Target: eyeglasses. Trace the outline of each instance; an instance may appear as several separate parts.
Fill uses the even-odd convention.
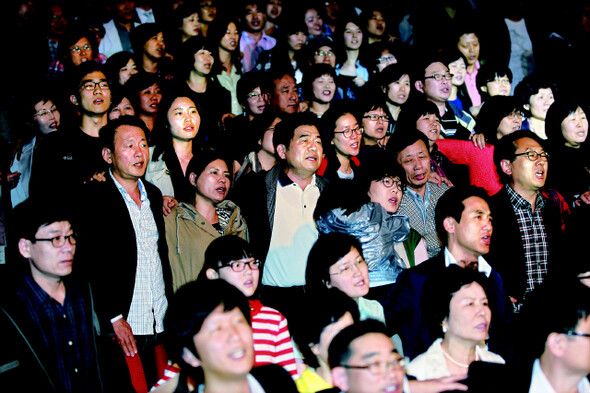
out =
[[[97,86],[100,90],[108,90],[110,89],[109,84],[107,81],[101,81],[97,82],[91,81],[87,81],[83,83],[82,83],[80,87],[84,90],[92,91],[96,89]]]
[[[334,56],[334,52],[332,51],[327,51],[319,50],[315,52],[315,56],[322,57],[329,56],[327,57],[332,57]]]
[[[58,110],[56,107],[53,107],[48,110],[44,109],[35,113],[34,116],[41,117],[45,117],[49,115],[50,114],[54,114],[59,111]]]
[[[75,245],[76,243],[75,234],[71,234],[67,236],[59,236],[51,238],[34,238],[35,241],[47,241],[51,242],[52,246],[56,248],[60,248],[65,245],[66,240],[69,241],[70,245]]]
[[[352,264],[346,264],[339,267],[338,271],[333,273],[329,273],[330,276],[337,275],[348,276],[352,274],[354,269],[359,270],[362,265],[366,264],[366,262],[362,258],[358,260],[357,260]]]
[[[387,56],[384,56],[377,59],[377,62],[381,64],[390,62],[395,60],[396,59],[395,56],[391,55]]]
[[[384,122],[389,122],[390,119],[389,116],[385,115],[369,114],[362,117],[370,120],[373,121],[375,121],[380,120]]]
[[[399,181],[394,180],[392,177],[387,176],[387,177],[382,178],[380,181],[384,186],[388,188],[392,188],[394,185],[400,192],[403,189],[401,181],[397,180]]]
[[[362,135],[364,131],[360,126],[355,127],[357,128],[342,130],[344,131],[334,131],[335,134],[340,133],[342,133],[344,137],[344,138],[349,139],[352,135],[354,133],[357,135]]]
[[[86,44],[82,47],[76,46],[70,49],[72,53],[73,52],[78,52],[83,51],[81,50],[87,51],[93,48],[88,44]]]
[[[590,337],[590,334],[586,333],[584,333],[573,331],[569,331],[565,333],[567,336],[587,337]]]
[[[429,76],[425,76],[424,79],[433,79],[437,81],[440,81],[444,79],[446,80],[450,80],[455,76],[452,74],[448,73],[446,74],[436,74]]]
[[[515,111],[506,116],[508,119],[513,120],[517,118],[523,119],[524,115],[523,113],[519,111]]]
[[[364,366],[356,365],[341,365],[341,367],[348,369],[355,369],[368,370],[372,375],[377,376],[385,375],[389,371],[397,367],[404,368],[408,362],[408,358],[400,358],[398,359],[394,359],[387,361],[376,361]]]
[[[247,95],[247,99],[253,101],[261,100],[263,99],[263,95],[262,93],[252,92]]]
[[[221,268],[227,267],[231,268],[232,271],[237,272],[241,272],[245,270],[246,265],[248,265],[251,270],[259,270],[261,263],[259,260],[254,260],[252,261],[231,261],[228,263],[220,267]]]
[[[543,158],[547,162],[550,156],[548,152],[543,152],[539,153],[535,151],[526,151],[528,152],[519,153],[514,155],[515,157],[522,156],[526,156],[529,160],[534,162],[538,160],[538,158]]]

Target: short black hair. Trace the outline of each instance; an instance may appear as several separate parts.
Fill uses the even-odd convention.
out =
[[[391,83],[399,81],[404,75],[410,76],[411,72],[406,63],[399,62],[397,63],[388,65],[377,75],[378,81],[381,89],[386,89]]]
[[[529,116],[531,112],[522,106],[529,104],[531,96],[538,94],[540,89],[550,89],[555,97],[559,95],[557,84],[548,76],[543,73],[536,72],[528,75],[520,81],[514,90],[514,96],[518,99],[523,111]]]
[[[254,257],[253,249],[249,243],[244,239],[235,235],[224,235],[213,240],[207,247],[204,258],[204,264],[199,275],[199,278],[206,273],[206,269],[213,269],[217,271],[231,261]]]
[[[104,65],[94,61],[87,61],[89,62],[84,62],[78,66],[70,70],[68,78],[68,87],[70,91],[70,94],[74,95],[79,98],[79,90],[82,82],[86,76],[94,72],[102,72],[105,76],[107,78]]]
[[[482,65],[478,71],[476,78],[476,83],[478,90],[480,94],[484,98],[489,98],[489,92],[482,91],[482,87],[485,87],[489,82],[493,82],[496,77],[502,77],[506,76],[512,84],[513,76],[512,72],[508,66],[495,63],[487,63]]]
[[[503,172],[501,165],[501,160],[508,160],[512,163],[516,157],[515,155],[517,148],[516,143],[519,139],[528,138],[535,140],[544,150],[545,146],[545,142],[541,138],[531,131],[527,130],[518,130],[501,138],[496,145],[494,149],[493,158],[500,181],[503,184],[508,184],[511,180],[511,176]]]
[[[105,72],[108,80],[111,84],[115,85],[119,85],[119,75],[121,68],[125,67],[129,61],[129,60],[133,59],[135,60],[133,53],[126,51],[120,51],[110,56],[107,60],[105,64]]]
[[[273,145],[275,149],[275,156],[278,156],[276,153],[278,145],[284,145],[288,150],[296,129],[302,126],[312,126],[318,128],[318,121],[316,116],[311,113],[295,113],[293,114],[285,114],[282,121],[277,124],[273,136]]]
[[[386,151],[393,156],[394,159],[397,160],[398,156],[403,150],[417,142],[422,141],[425,145],[428,150],[429,142],[427,138],[423,133],[416,129],[415,124],[413,128],[403,129],[396,127],[394,134],[391,136],[386,145]]]
[[[99,130],[99,137],[101,144],[102,148],[107,148],[112,151],[114,150],[114,141],[116,133],[119,128],[123,126],[128,126],[137,127],[141,129],[144,133],[146,137],[146,142],[149,135],[149,131],[144,121],[135,116],[130,116],[126,115],[118,118],[109,122]]]
[[[408,132],[406,131],[416,129],[418,120],[423,116],[433,114],[440,120],[440,113],[437,106],[431,101],[427,100],[425,96],[421,96],[409,102],[399,114],[395,127],[395,133],[400,132]]]
[[[255,89],[259,87],[262,94],[271,94],[273,89],[270,84],[266,74],[267,73],[255,71],[250,71],[242,75],[238,81],[236,89],[236,95],[239,103],[243,106],[247,108],[248,106],[248,94],[252,92]]]
[[[545,122],[545,131],[548,138],[552,143],[547,147],[551,149],[558,149],[564,145],[566,141],[562,132],[562,122],[570,115],[575,113],[578,108],[581,108],[586,114],[586,109],[583,104],[581,98],[569,96],[557,100],[550,106],[547,112]]]
[[[329,76],[333,78],[336,84],[336,74],[335,69],[328,64],[320,63],[318,64],[312,64],[306,72],[303,78],[303,94],[310,102],[315,100],[313,93],[313,82],[317,79],[323,76]]]
[[[476,132],[484,134],[488,143],[494,145],[498,142],[497,131],[500,124],[505,117],[516,111],[520,111],[520,106],[517,99],[511,96],[493,96],[484,101],[477,118],[476,128]]]
[[[223,151],[209,147],[205,147],[197,151],[193,156],[189,162],[186,169],[186,176],[187,182],[193,172],[198,178],[210,163],[214,161],[219,159],[223,161],[226,165],[230,174],[230,182],[233,181],[231,167],[228,158],[227,154]]]
[[[250,307],[247,299],[236,287],[222,280],[201,281],[203,282],[192,281],[180,287],[170,299],[164,320],[164,326],[166,331],[165,342],[167,350],[171,360],[180,364],[182,368],[187,367],[182,357],[182,352],[185,347],[198,358],[201,358],[194,344],[194,336],[199,333],[205,320],[220,304],[225,312],[238,308],[250,324]]]
[[[483,188],[475,186],[468,186],[462,187],[456,186],[448,189],[439,199],[435,208],[435,224],[438,237],[445,247],[448,243],[448,234],[444,227],[444,220],[448,217],[454,218],[459,224],[463,212],[465,208],[464,201],[471,197],[478,197],[484,200],[489,206],[489,197]]]
[[[162,84],[160,78],[155,74],[151,73],[141,70],[136,74],[132,75],[126,83],[125,86],[126,89],[129,93],[131,101],[132,106],[138,111],[141,105],[140,103],[139,94],[141,91],[146,89],[156,84],[162,89]]]
[[[144,51],[144,47],[145,43],[153,37],[157,35],[161,32],[164,33],[164,27],[157,23],[143,23],[131,30],[129,37],[132,48],[134,54],[138,56],[142,56]]]
[[[380,333],[389,338],[389,334],[385,326],[382,322],[372,319],[367,319],[365,320],[346,327],[336,334],[328,348],[328,362],[331,369],[340,366],[345,365],[351,356],[353,355],[351,351],[351,344],[354,340],[371,333]]]

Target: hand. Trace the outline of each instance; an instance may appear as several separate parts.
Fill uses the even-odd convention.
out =
[[[483,134],[482,133],[478,133],[476,134],[471,134],[469,138],[472,142],[473,142],[474,146],[481,148],[479,149],[484,149],[486,145],[485,138]]]
[[[22,138],[17,138],[14,144],[12,151],[12,159],[10,163],[11,167],[15,159],[20,160],[22,154],[22,150],[25,144]]]
[[[455,390],[464,391],[468,390],[467,386],[458,382],[457,381],[465,378],[462,376],[450,376],[441,378],[421,381],[413,380],[409,380],[410,389],[412,393],[436,393]]]
[[[136,342],[133,335],[132,330],[129,324],[122,318],[112,323],[114,331],[117,337],[118,342],[127,357],[133,357],[138,352]]]
[[[20,179],[21,173],[19,172],[11,172],[13,173],[9,173],[6,177],[6,180],[9,187],[11,189],[15,188],[17,186]]]
[[[431,172],[428,182],[435,184],[440,187],[442,183],[446,183],[449,187],[453,187],[454,185],[453,184],[448,178],[440,176],[439,174],[435,172]]]
[[[586,191],[586,192],[579,196],[578,199],[578,205],[580,205],[582,203],[586,204],[590,204],[590,191]]]
[[[377,145],[382,148],[386,148],[387,143],[390,137],[390,134],[387,134],[386,136],[382,138],[377,141]]]
[[[367,81],[360,77],[357,77],[353,79],[353,83],[354,82],[356,86],[361,87],[367,82]]]
[[[304,112],[308,109],[309,105],[309,102],[307,101],[300,101],[299,103],[299,107],[298,111],[300,112]]]
[[[105,173],[107,172],[103,171],[101,172],[97,172],[91,177],[85,181],[84,180],[84,184],[94,181],[102,182],[106,181]]]
[[[178,206],[179,202],[174,198],[170,196],[163,196],[163,212],[164,216],[166,216],[170,213],[172,208]]]

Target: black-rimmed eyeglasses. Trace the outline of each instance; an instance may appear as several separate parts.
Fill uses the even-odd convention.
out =
[[[349,139],[352,135],[354,133],[357,135],[362,135],[364,131],[362,127],[358,126],[356,128],[348,129],[341,131],[334,131],[335,134],[342,133],[343,135],[346,139]]]
[[[231,261],[228,263],[220,267],[221,268],[227,267],[231,268],[232,271],[237,272],[242,272],[246,268],[246,264],[251,270],[259,270],[261,263],[259,260],[254,260],[250,261]]]
[[[371,374],[376,376],[385,375],[388,371],[393,369],[397,367],[404,368],[408,362],[408,358],[400,358],[398,359],[394,359],[387,361],[376,361],[364,366],[358,365],[341,365],[342,368],[351,369],[368,370]]]
[[[515,157],[522,156],[526,156],[530,161],[535,162],[540,158],[541,158],[547,161],[550,157],[549,153],[545,152],[537,153],[539,152],[533,151],[529,151],[521,153],[515,154],[514,155]]]
[[[69,234],[71,235],[63,236],[59,236],[51,238],[34,238],[35,241],[46,241],[51,242],[52,246],[56,248],[60,248],[65,245],[66,240],[69,241],[70,245],[75,245],[76,241],[75,234]]]

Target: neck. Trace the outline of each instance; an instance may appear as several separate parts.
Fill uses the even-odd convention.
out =
[[[311,184],[313,177],[313,173],[311,176],[307,173],[299,173],[295,170],[294,169],[289,167],[285,171],[285,172],[290,179],[295,183],[299,185],[302,190],[303,190],[310,184]]]
[[[476,344],[472,342],[459,339],[447,334],[441,344],[443,351],[447,354],[446,358],[452,363],[460,367],[464,365],[467,366],[476,360],[476,352],[475,350]]]
[[[193,156],[192,147],[192,140],[188,141],[183,141],[175,139],[172,139],[172,143],[174,150],[181,165],[184,174],[186,175],[186,170],[188,163]]]
[[[363,145],[368,146],[373,146],[378,144],[378,143],[375,139],[368,137],[363,136]]]
[[[113,176],[116,180],[126,191],[137,205],[139,207],[141,207],[141,198],[138,179],[125,179],[120,177],[116,172],[112,171]]]
[[[415,188],[407,186],[411,189],[411,190],[417,193],[424,199],[425,195],[426,188],[426,184],[419,188]]]
[[[455,100],[457,97],[458,88],[457,86],[452,84],[451,87],[451,92],[449,97],[449,101]]]
[[[107,112],[102,114],[83,114],[81,120],[81,125],[80,127],[83,132],[92,137],[98,138],[99,134],[99,130],[107,123]]]
[[[133,22],[131,21],[118,21],[117,23],[121,26],[125,28],[127,31],[131,31],[131,30],[133,26]]]
[[[260,149],[257,154],[258,159],[260,162],[262,169],[267,171],[271,169],[274,165],[276,162],[274,155],[266,151],[267,150]]]
[[[207,80],[206,76],[200,74],[193,70],[190,74],[187,83],[192,90],[198,93],[201,93],[205,91],[207,86]]]
[[[241,377],[243,378],[229,380],[225,378],[215,378],[209,375],[205,376],[206,381],[204,389],[204,393],[224,393],[228,392],[243,393],[249,393],[250,390],[246,376]]]
[[[466,268],[470,263],[478,260],[479,255],[473,253],[469,251],[464,249],[461,245],[459,245],[455,237],[451,235],[448,241],[449,243],[447,247],[448,250],[462,268]]]
[[[371,44],[377,42],[381,42],[382,40],[381,38],[369,36],[368,39],[368,44]]]
[[[318,360],[319,366],[315,371],[322,379],[328,383],[328,384],[333,385],[330,367],[328,366],[327,362],[322,359],[318,357]]]
[[[515,183],[511,183],[510,185],[513,189],[515,191],[521,196],[528,202],[530,202],[533,212],[535,208],[535,204],[537,196],[537,191],[539,190],[526,190],[522,189],[519,185]]]
[[[247,34],[257,43],[260,41],[263,35],[263,31],[253,32],[246,31],[246,35]]]
[[[330,103],[322,103],[315,100],[311,102],[310,111],[318,116],[322,116],[330,107]]]
[[[541,137],[541,138],[546,139],[545,126],[545,120],[534,117],[530,117],[529,119],[530,127],[533,132]]]
[[[541,369],[553,388],[554,388],[556,393],[577,393],[578,391],[577,386],[581,380],[581,379],[587,377],[582,373],[576,373],[564,368],[563,364],[556,359],[553,355],[547,354],[546,352],[541,355],[540,360]]]
[[[441,101],[443,102],[428,100],[430,101],[434,103],[436,103],[435,104],[439,110],[439,114],[441,118],[445,115],[446,111],[446,101]]]
[[[357,49],[348,49],[346,50],[347,56],[346,63],[355,65],[359,55],[359,50]]]
[[[140,113],[139,116],[140,119],[143,120],[147,127],[149,131],[152,131],[154,126],[156,116],[154,115],[142,113]]]
[[[227,72],[231,72],[232,65],[232,53],[221,47],[219,47],[219,59],[221,63],[224,67]]]
[[[466,69],[469,74],[473,73],[475,71],[476,67],[476,63],[468,65],[467,65]]]
[[[204,199],[197,194],[194,206],[198,213],[204,217],[210,224],[215,224],[219,222],[218,217],[215,206],[209,201]]]
[[[66,293],[65,285],[61,277],[49,277],[40,273],[37,269],[31,268],[31,274],[35,282],[50,296],[61,304],[63,305]]]
[[[291,49],[288,49],[288,53],[290,61],[293,62],[295,61],[294,57],[295,55],[295,51]]]
[[[400,112],[401,112],[401,107],[388,101],[387,104],[387,106],[394,120],[397,120]]]
[[[342,173],[348,174],[352,173],[351,159],[347,156],[345,156],[337,152],[336,156],[340,164],[339,171]]]
[[[157,73],[158,69],[159,61],[152,58],[144,55],[142,65],[143,63],[143,68],[146,72],[151,73]]]

